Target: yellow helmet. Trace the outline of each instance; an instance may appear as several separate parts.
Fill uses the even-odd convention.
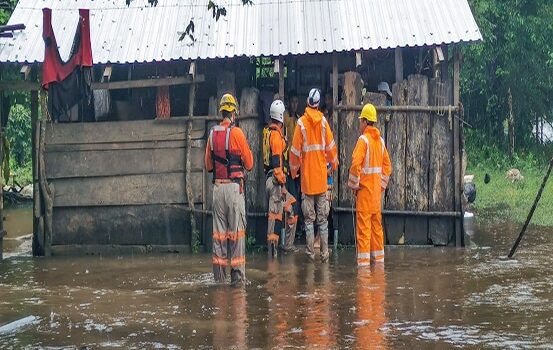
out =
[[[371,104],[365,104],[363,108],[359,117],[359,119],[364,119],[370,122],[377,122],[377,112],[375,106]]]
[[[236,100],[232,95],[228,93],[223,95],[220,101],[220,107],[219,111],[222,112],[222,111],[235,112],[237,111],[237,104]]]

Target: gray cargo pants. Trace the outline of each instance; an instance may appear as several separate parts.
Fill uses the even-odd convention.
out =
[[[315,253],[314,248],[314,239],[315,229],[314,224],[316,223],[318,227],[320,236],[320,249],[321,259],[323,262],[328,260],[329,256],[328,247],[328,216],[330,209],[330,204],[325,193],[318,195],[310,195],[302,194],[302,210],[304,217],[306,232],[306,241],[307,245],[306,252],[309,257],[314,260]]]
[[[296,199],[282,186],[274,183],[272,176],[269,176],[266,181],[266,189],[269,202],[267,241],[270,252],[277,247],[283,225],[283,214],[285,217],[285,240],[282,248],[286,251],[294,250],[294,241],[296,232],[297,220],[297,213],[294,212],[294,204],[296,203]]]
[[[245,202],[244,194],[241,189],[241,185],[236,183],[215,183],[213,191],[213,258],[212,256],[214,278],[216,282],[221,283],[226,281],[226,269],[230,257],[231,273],[231,283],[245,282],[245,235],[246,225]]]

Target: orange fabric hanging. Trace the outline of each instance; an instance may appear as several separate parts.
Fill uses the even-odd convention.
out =
[[[169,119],[171,115],[170,100],[170,91],[169,86],[161,86],[157,88],[156,101],[156,119]]]

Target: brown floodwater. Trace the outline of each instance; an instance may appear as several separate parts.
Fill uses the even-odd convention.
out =
[[[4,221],[4,229],[7,233],[3,243],[5,251],[8,257],[13,254],[17,254],[29,250],[31,246],[31,239],[33,230],[32,217],[32,203],[25,203],[23,204],[5,206],[3,211]]]
[[[268,260],[265,254],[251,254],[247,261],[248,285],[243,288],[214,284],[211,274],[211,259],[209,255],[151,255],[112,257],[72,257],[34,258],[27,256],[12,256],[0,263],[0,349],[39,348],[211,349],[284,348],[429,349],[465,348],[470,349],[552,349],[553,342],[553,230],[531,227],[514,261],[502,261],[520,226],[499,221],[485,224],[476,223],[469,229],[474,245],[466,249],[442,248],[387,248],[385,267],[359,270],[354,266],[354,250],[335,251],[328,264],[312,263],[302,254],[280,256],[275,260]],[[8,323],[24,319],[15,326]]]

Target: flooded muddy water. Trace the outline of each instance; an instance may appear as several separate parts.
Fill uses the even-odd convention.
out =
[[[211,259],[209,255],[154,255],[111,257],[52,258],[11,257],[0,263],[0,349],[37,348],[128,348],[219,349],[274,348],[439,349],[456,348],[479,349],[552,349],[553,343],[553,230],[531,228],[514,261],[501,261],[517,234],[519,226],[499,222],[485,225],[475,224],[471,234],[475,245],[467,249],[435,248],[387,248],[385,267],[359,270],[354,266],[354,251],[346,250],[335,253],[328,264],[312,263],[301,253],[268,260],[265,254],[249,255],[247,262],[247,276],[251,283],[243,288],[214,284],[211,274]]]
[[[8,233],[3,242],[5,254],[9,257],[14,254],[20,254],[30,252],[33,228],[32,219],[33,210],[32,203],[25,203],[23,204],[5,206],[3,213],[4,217],[4,230]]]

